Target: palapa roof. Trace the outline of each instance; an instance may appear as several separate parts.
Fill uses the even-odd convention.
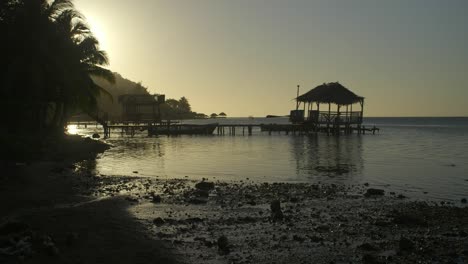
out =
[[[357,103],[363,101],[364,97],[359,96],[354,93],[339,83],[337,82],[332,82],[330,83],[325,83],[316,87],[308,92],[303,94],[296,98],[297,101],[304,102],[331,103],[339,105],[347,105]]]
[[[153,104],[157,102],[154,95],[146,94],[123,94],[125,95],[121,95],[118,97],[118,101],[123,104],[136,104],[140,105],[147,104]]]

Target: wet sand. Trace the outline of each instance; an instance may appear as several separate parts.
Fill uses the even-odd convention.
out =
[[[376,190],[368,191],[372,186],[354,186],[315,184],[273,184],[250,182],[196,182],[188,180],[162,180],[135,176],[120,177],[92,174],[92,161],[65,160],[19,165],[0,181],[0,259],[2,263],[253,263],[461,263],[468,262],[468,208],[462,204],[443,204],[432,202],[417,202],[401,196]]]

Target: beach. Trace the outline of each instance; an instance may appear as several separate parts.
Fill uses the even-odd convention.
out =
[[[352,185],[320,183],[262,183],[249,180],[225,181],[178,179],[159,179],[134,175],[118,176],[96,174],[88,165],[97,155],[93,154],[85,160],[81,158],[58,161],[45,161],[15,166],[9,177],[3,177],[1,186],[2,212],[0,232],[0,254],[3,263],[265,263],[462,263],[468,260],[468,209],[462,202],[415,201],[401,194],[385,191],[368,184]]]

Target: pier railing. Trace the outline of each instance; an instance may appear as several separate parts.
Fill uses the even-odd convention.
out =
[[[330,112],[326,111],[319,111],[313,110],[309,112],[309,115],[306,120],[313,123],[322,124],[362,124],[362,115],[360,111],[350,112],[338,112],[334,111]]]

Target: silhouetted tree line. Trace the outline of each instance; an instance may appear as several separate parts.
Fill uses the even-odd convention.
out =
[[[123,77],[119,73],[114,73],[115,79],[115,83],[108,83],[105,79],[98,77],[93,77],[93,80],[111,94],[113,98],[119,98],[119,96],[127,94],[143,94],[150,95],[149,89],[140,82],[134,82]],[[187,119],[202,118],[207,118],[206,114],[199,113],[192,111],[189,101],[186,97],[182,97],[178,100],[174,99],[166,99],[166,103],[160,106],[161,112],[161,118],[165,120]],[[98,98],[98,105],[100,116],[106,116],[106,119],[110,121],[119,121],[122,115],[123,107],[117,100],[111,100],[111,98],[103,96],[103,97]],[[79,115],[79,120],[84,120],[83,115]]]
[[[75,9],[71,0],[1,0],[0,5],[0,30],[2,37],[1,44],[0,77],[1,87],[0,96],[1,100],[0,107],[4,124],[2,131],[2,146],[8,145],[14,149],[21,148],[21,144],[31,147],[31,143],[38,142],[37,138],[45,140],[57,135],[63,135],[64,127],[69,116],[78,109],[98,118],[96,114],[97,98],[100,94],[109,94],[92,80],[91,76],[99,76],[110,82],[114,82],[114,76],[111,71],[103,67],[108,64],[108,58],[105,52],[99,49],[99,42],[93,35],[85,21],[84,17]]]
[[[173,99],[167,99],[165,104],[161,105],[161,115],[162,119],[167,119],[171,120],[178,119],[190,119],[203,118],[207,118],[206,114],[201,113],[193,112],[187,98],[182,96],[179,100]]]

